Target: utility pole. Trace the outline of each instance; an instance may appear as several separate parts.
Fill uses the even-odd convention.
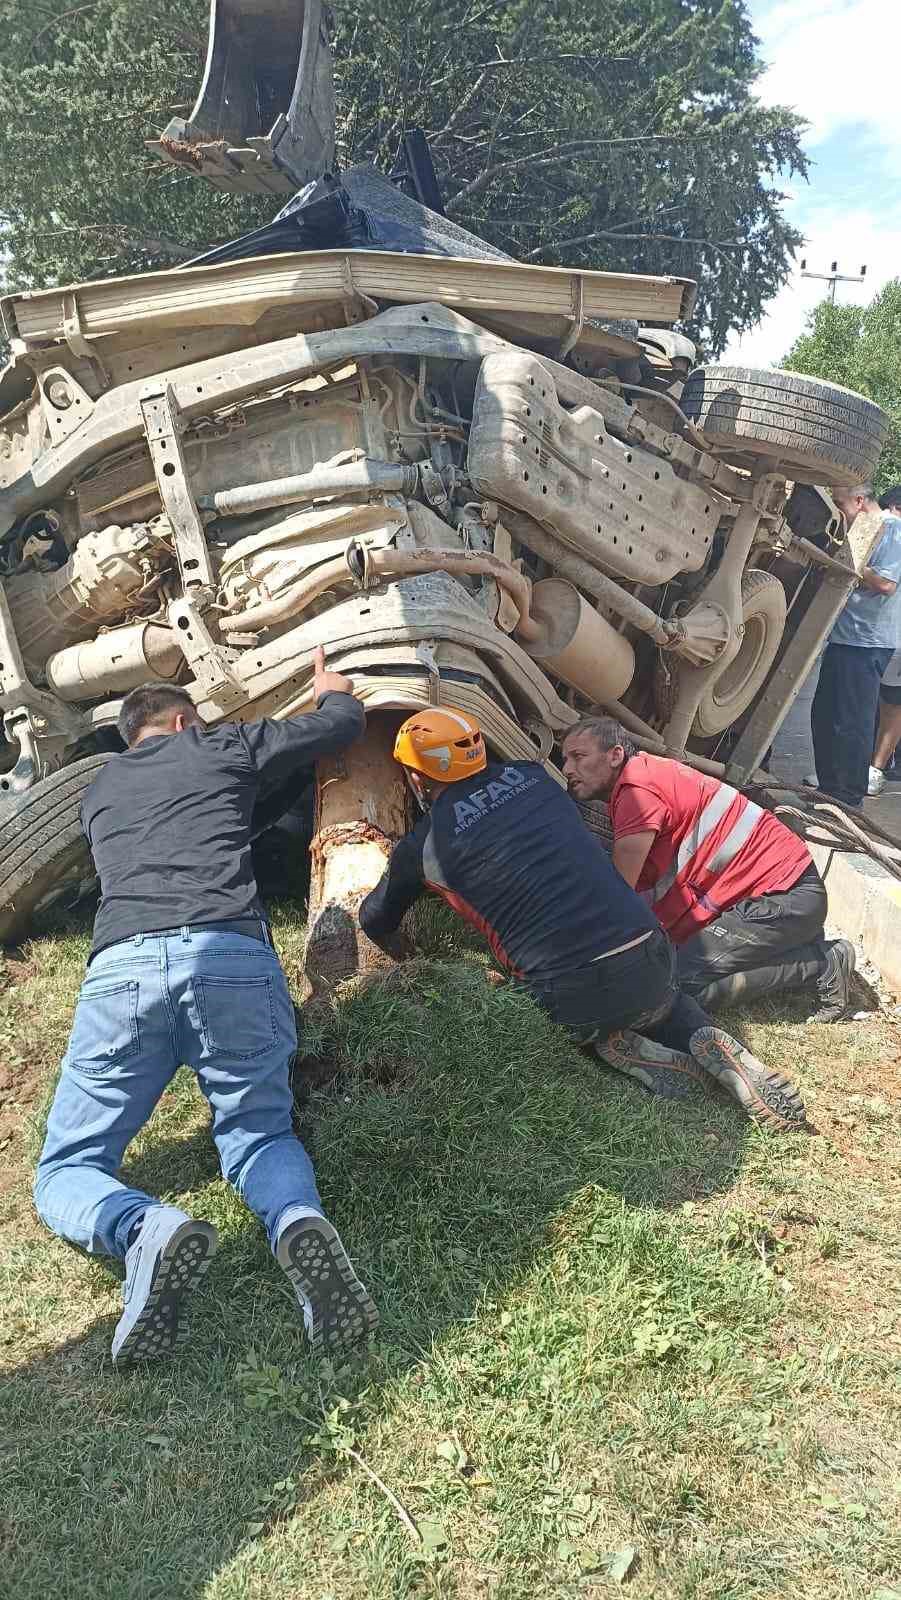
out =
[[[864,283],[867,270],[866,264],[862,265],[858,276],[852,276],[839,274],[837,268],[837,261],[832,261],[829,274],[820,274],[812,272],[806,270],[807,264],[806,257],[800,263],[802,277],[828,282],[830,286],[829,293],[830,305],[835,305],[836,286],[838,282]]]

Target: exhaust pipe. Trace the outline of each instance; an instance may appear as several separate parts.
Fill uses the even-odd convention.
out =
[[[524,639],[541,638],[541,627],[530,614],[531,582],[511,565],[493,554],[435,548],[402,551],[392,548],[373,549],[354,540],[347,546],[346,559],[348,568],[357,581],[364,585],[441,571],[455,577],[491,576],[510,597],[519,614],[519,619],[513,631],[516,637]]]
[[[46,663],[44,671],[48,685],[61,700],[71,702],[97,699],[111,692],[126,692],[147,683],[151,679],[175,679],[185,659],[171,628],[151,623],[138,623],[114,630],[86,642],[65,647],[52,655]]]

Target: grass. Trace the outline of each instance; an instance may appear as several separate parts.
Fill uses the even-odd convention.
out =
[[[179,1074],[127,1161],[133,1180],[217,1222],[223,1243],[193,1309],[194,1340],[181,1361],[121,1376],[107,1355],[120,1300],[116,1277],[42,1231],[29,1208],[30,1170],[87,949],[84,923],[49,931],[6,967],[0,998],[0,1097],[0,1352],[5,1370],[0,1414],[0,1593],[22,1600],[400,1600],[408,1596],[509,1600],[627,1593],[636,1600],[897,1600],[901,1593],[899,1515],[898,1161],[901,1138],[898,1026],[886,1016],[832,1030],[803,1026],[803,1000],[779,999],[740,1021],[759,1051],[801,1079],[818,1135],[777,1141],[758,1133],[726,1102],[662,1105],[591,1064],[516,991],[487,985],[482,958],[435,915],[422,928],[427,956],[382,987],[347,993],[307,1031],[300,1115],[327,1205],[382,1309],[382,1333],[368,1355],[337,1371],[308,1360],[289,1290],[268,1254],[261,1230],[219,1178],[204,1104],[189,1074]],[[302,945],[296,910],[284,905],[275,921],[283,962],[296,985]]]

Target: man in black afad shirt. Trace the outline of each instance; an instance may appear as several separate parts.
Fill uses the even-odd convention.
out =
[[[180,1064],[191,1065],[210,1104],[223,1174],[266,1226],[271,1248],[295,1289],[315,1354],[356,1342],[377,1324],[377,1314],[332,1225],[324,1218],[309,1157],[293,1133],[289,1069],[297,1044],[292,1004],[258,896],[251,863],[251,828],[257,802],[292,780],[295,794],[319,757],[344,750],[364,731],[364,714],[349,679],[326,671],[320,649],[314,679],[317,711],[294,719],[204,727],[187,692],[164,684],[135,690],[124,702],[118,726],[128,750],[110,759],[85,796],[82,815],[102,887],[93,945],[34,1183],[37,1210],[48,1227],[89,1251],[125,1260],[124,1310],[113,1339],[113,1360],[124,1362],[170,1353],[187,1337],[182,1298],[198,1284],[216,1247],[216,1228],[122,1184],[116,1176],[126,1148],[145,1123]]]
[[[489,763],[480,729],[473,719],[447,707],[418,713],[400,728],[394,751],[426,813],[395,848],[387,872],[359,909],[361,927],[371,940],[388,950],[405,913],[424,890],[434,891],[485,935],[499,964],[525,984],[545,1010],[614,1067],[655,1092],[673,1097],[691,1090],[691,1082],[709,1084],[714,1076],[752,1116],[781,1127],[792,1123],[773,1114],[778,1075],[769,1072],[735,1039],[716,1028],[697,1002],[679,991],[675,974],[675,952],[651,910],[617,872],[608,856],[585,826],[575,803],[539,763]],[[709,1044],[727,1040],[734,1071],[713,1070]]]

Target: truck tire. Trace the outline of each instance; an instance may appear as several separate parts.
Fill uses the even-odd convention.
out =
[[[785,371],[714,365],[695,369],[687,379],[680,401],[684,414],[702,430],[713,449],[739,459],[767,457],[783,468],[793,481],[829,487],[848,487],[872,479],[888,429],[889,419],[877,405],[850,390],[812,378]]]
[[[108,759],[108,755],[96,755],[74,762],[49,776],[24,793],[0,804],[0,944],[13,944],[24,936],[37,910],[69,883],[88,878],[92,870],[90,854],[81,828],[80,811],[86,790]]]
[[[744,635],[737,655],[706,691],[696,713],[694,732],[705,737],[719,734],[731,726],[749,705],[763,684],[775,657],[784,632],[787,610],[785,591],[779,579],[767,572],[752,570],[743,575],[741,588]]]

